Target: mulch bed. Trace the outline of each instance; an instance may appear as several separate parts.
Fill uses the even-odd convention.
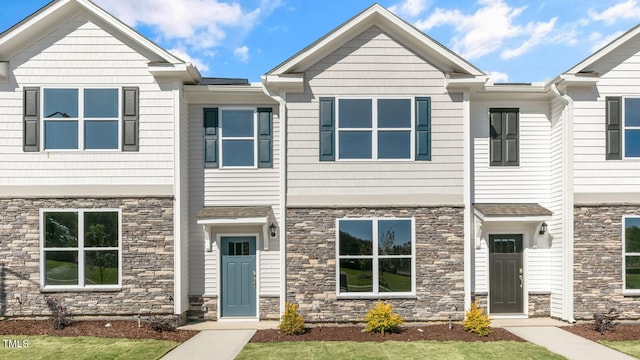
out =
[[[604,340],[617,341],[640,340],[640,324],[629,324],[621,323],[615,326],[612,331],[607,331],[603,334],[600,333],[594,330],[594,325],[592,324],[585,323],[572,326],[561,327],[565,330],[577,335],[596,342]]]
[[[452,330],[447,323],[420,326],[404,326],[399,333],[388,333],[384,335],[377,333],[368,333],[363,331],[363,326],[318,326],[306,329],[305,333],[301,335],[285,335],[277,329],[259,330],[250,341],[256,343],[287,341],[343,341],[366,342],[403,341],[433,340],[438,341],[514,341],[523,342],[524,340],[501,328],[494,328],[489,336],[481,337],[476,334],[465,331],[461,324],[452,324]]]
[[[112,321],[75,321],[70,325],[61,330],[55,330],[51,320],[15,320],[9,319],[0,321],[0,335],[39,335],[71,337],[80,336],[91,336],[109,338],[148,339],[170,340],[178,342],[184,342],[198,333],[198,331],[190,330],[163,331],[159,332],[150,328],[149,324],[143,322],[139,329],[137,321],[126,321],[122,320]]]

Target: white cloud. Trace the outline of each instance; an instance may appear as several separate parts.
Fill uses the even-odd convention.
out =
[[[508,59],[522,55],[535,46],[548,39],[548,35],[554,28],[557,18],[553,18],[547,22],[529,23],[526,27],[525,32],[531,34],[528,40],[527,40],[518,47],[513,49],[507,49],[501,52],[501,58]]]
[[[392,12],[401,17],[407,17],[414,18],[421,14],[425,10],[427,6],[428,0],[403,0],[402,2],[395,5],[390,6],[388,9]]]
[[[605,37],[602,36],[602,34],[595,32],[589,36],[589,40],[594,42],[591,48],[592,53],[599,50],[620,36],[625,32],[623,31],[617,31],[610,35]]]
[[[487,75],[489,75],[489,82],[492,83],[504,83],[508,82],[509,79],[508,74],[502,72],[494,71],[486,71]]]
[[[589,10],[588,12],[590,19],[597,21],[602,21],[609,25],[611,25],[622,19],[640,19],[640,7],[637,2],[637,0],[627,0],[614,5],[601,12],[597,12],[593,10]]]
[[[193,58],[183,49],[175,48],[167,51],[187,63],[191,63],[198,68],[199,71],[206,72],[210,69],[207,63],[198,58]],[[213,57],[213,53],[210,53],[209,56]]]
[[[240,60],[241,61],[246,63],[249,59],[249,48],[246,46],[242,46],[237,48],[234,50],[234,53]]]
[[[481,0],[477,2],[482,6],[475,13],[467,15],[457,9],[451,10],[446,10],[438,8],[427,18],[416,23],[416,27],[426,31],[436,26],[449,25],[453,26],[456,34],[453,38],[453,50],[469,60],[481,57],[497,50],[502,46],[505,40],[519,36],[524,32],[523,28],[513,23],[514,19],[524,11],[525,7],[512,8],[502,0]]]

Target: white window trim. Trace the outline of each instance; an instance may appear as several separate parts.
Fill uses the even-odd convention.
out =
[[[220,169],[258,169],[258,149],[257,118],[258,116],[257,107],[220,107],[218,110],[219,128],[220,132],[218,149]],[[253,111],[253,137],[224,137],[223,124],[224,120],[222,115],[223,111],[230,111],[238,110],[249,110]],[[223,143],[225,139],[228,140],[253,140],[253,166],[225,166],[224,162]]]
[[[626,289],[626,256],[640,256],[640,253],[627,253],[625,249],[626,249],[626,219],[636,219],[640,218],[640,216],[636,215],[623,215],[622,222],[622,279],[623,287],[622,285],[623,295],[627,295],[640,296],[640,289]]]
[[[40,100],[39,108],[40,112],[40,126],[41,130],[39,136],[44,151],[49,152],[120,152],[122,147],[122,87],[117,86],[103,87],[83,87],[50,86],[41,88],[39,96]],[[117,118],[84,118],[84,89],[102,89],[109,90],[113,89],[117,90],[118,101],[117,108],[118,113]],[[44,109],[44,102],[45,90],[60,89],[78,90],[78,117],[66,119],[64,118],[45,118]],[[48,121],[78,121],[78,149],[49,149],[45,147],[45,122]],[[85,126],[85,121],[113,121],[116,120],[118,124],[117,138],[118,144],[116,149],[85,149],[85,138],[84,134]]]
[[[45,208],[39,210],[40,236],[40,287],[41,291],[80,290],[121,290],[122,286],[122,213],[121,209],[113,208]],[[85,251],[84,241],[84,225],[83,214],[86,212],[117,212],[118,216],[118,283],[106,285],[86,285],[84,277],[85,264],[83,255]],[[45,280],[46,276],[45,272],[46,268],[45,263],[45,249],[44,245],[45,239],[45,223],[44,214],[50,212],[77,212],[78,216],[78,244],[77,248],[72,248],[78,250],[78,285],[46,285]],[[58,249],[69,250],[71,248],[48,248],[47,251],[54,251]],[[113,246],[106,248],[90,248],[94,250],[104,249],[113,250]]]
[[[335,116],[336,122],[334,138],[335,150],[335,155],[336,161],[351,162],[411,162],[415,161],[415,108],[416,96],[364,96],[348,96],[336,97],[335,106]],[[410,107],[411,119],[409,128],[384,128],[380,129],[377,124],[378,120],[378,100],[385,100],[387,99],[406,99],[410,101]],[[371,100],[372,106],[372,123],[370,128],[347,128],[341,129],[339,115],[340,100],[346,99],[351,100],[363,99],[361,100]],[[346,159],[340,158],[340,153],[339,138],[340,132],[352,132],[365,131],[370,131],[372,134],[372,159]],[[395,159],[390,158],[378,159],[378,132],[397,131],[406,131],[410,130],[410,157]]]
[[[335,231],[336,247],[335,251],[336,261],[336,297],[340,299],[361,298],[407,298],[416,296],[416,242],[415,217],[402,218],[394,217],[345,217],[335,219]],[[378,292],[379,279],[378,262],[380,258],[378,254],[378,220],[409,220],[411,223],[411,277],[411,292]],[[371,256],[368,255],[362,256],[357,255],[353,256],[340,256],[339,252],[340,250],[339,233],[340,229],[339,224],[343,220],[361,220],[372,221],[373,245],[372,243],[373,252]],[[340,259],[356,259],[365,258],[367,259],[372,258],[373,288],[377,290],[371,292],[340,292]],[[382,258],[407,258],[410,256],[402,255],[383,255]]]

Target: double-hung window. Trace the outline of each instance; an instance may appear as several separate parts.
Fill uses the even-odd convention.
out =
[[[120,107],[119,90],[115,88],[45,88],[42,93],[43,99],[42,113],[44,132],[43,130],[44,150],[116,150],[120,148]]]
[[[338,99],[337,119],[338,131],[338,159],[411,159],[413,146],[412,137],[412,120],[414,111],[411,99]]]
[[[208,168],[226,168],[230,169],[239,168],[273,168],[273,116],[271,108],[257,108],[204,108],[203,114],[204,138],[204,165]]]
[[[41,284],[44,289],[73,288],[119,288],[121,275],[121,211],[116,209],[47,209],[40,212],[41,224]]]
[[[628,158],[636,158],[640,157],[640,98],[625,98],[624,103],[624,135],[623,139],[624,143],[624,156]]]
[[[412,295],[415,291],[415,243],[414,220],[403,218],[388,218],[360,219],[344,218],[337,220],[337,250],[338,294],[343,295],[368,296],[391,295]]]
[[[431,161],[431,99],[427,97],[349,97],[341,98],[321,97],[319,101],[319,161],[351,160],[418,161]]]
[[[623,219],[623,249],[624,271],[624,290],[626,291],[640,294],[640,216],[625,216]]]

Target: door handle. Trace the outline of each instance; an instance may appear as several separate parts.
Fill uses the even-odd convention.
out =
[[[256,288],[256,272],[254,269],[253,274],[253,284],[255,290]]]
[[[523,275],[519,275],[520,283],[520,288],[523,288]]]

